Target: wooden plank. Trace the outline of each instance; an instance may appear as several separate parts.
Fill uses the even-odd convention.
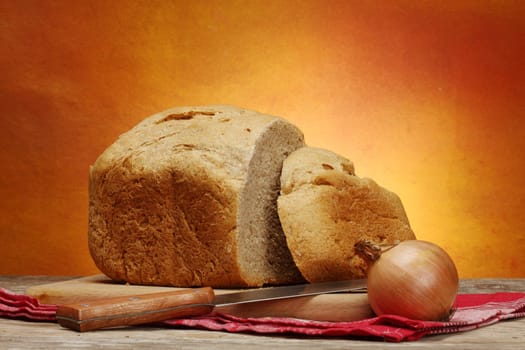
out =
[[[330,350],[343,349],[371,350],[388,348],[397,349],[424,349],[507,350],[522,350],[525,339],[523,332],[525,328],[525,319],[498,323],[488,327],[469,332],[447,335],[427,337],[415,342],[391,343],[343,338],[325,338],[290,336],[264,336],[195,330],[148,327],[138,327],[97,331],[85,333],[79,333],[61,328],[57,324],[47,323],[34,323],[0,318],[0,349],[99,349],[103,348],[114,349],[188,349],[205,350],[212,349],[225,350],[248,349],[325,349]]]
[[[366,293],[338,293],[263,302],[217,307],[215,311],[242,317],[291,317],[327,321],[353,321],[367,318],[373,315],[369,306]],[[132,285],[113,282],[104,275],[98,275],[33,286],[26,289],[26,294],[36,297],[43,303],[52,304],[67,304],[83,302],[105,298],[126,296],[178,290],[184,290],[184,288],[165,287]],[[215,289],[215,294],[225,294],[239,291],[230,289]]]

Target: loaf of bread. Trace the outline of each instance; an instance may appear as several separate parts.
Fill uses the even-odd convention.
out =
[[[359,278],[366,277],[366,265],[362,259],[355,254],[354,245],[358,240],[367,239],[379,244],[390,244],[400,240],[415,239],[401,201],[397,195],[379,186],[371,179],[356,177],[352,162],[345,158],[330,151],[318,148],[304,147],[295,151],[284,161],[281,178],[281,194],[278,199],[278,212],[288,245],[295,262],[305,279],[310,282]]]
[[[303,134],[295,126],[280,118],[229,106],[203,106],[171,109],[149,117],[124,134],[101,155],[90,169],[89,194],[89,248],[94,261],[100,270],[112,279],[136,284],[181,286],[246,287],[299,282],[304,281],[293,260],[287,246],[277,213],[277,199],[280,189],[279,179],[283,161],[292,151],[304,146]]]
[[[101,155],[90,169],[88,242],[92,257],[99,269],[112,279],[133,284],[178,286],[246,287],[357,278],[366,276],[366,265],[354,252],[354,244],[361,239],[368,239],[378,243],[388,243],[415,238],[399,197],[369,179],[356,177],[352,163],[347,159],[327,150],[305,146],[302,132],[284,119],[230,106],[202,106],[174,108],[151,116],[124,134]]]

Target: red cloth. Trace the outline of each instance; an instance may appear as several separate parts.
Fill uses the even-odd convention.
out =
[[[525,317],[525,293],[516,292],[514,293],[475,294],[459,294],[456,301],[456,311],[449,322],[434,322],[414,320],[392,315],[386,315],[353,322],[330,322],[271,317],[259,318],[241,318],[224,314],[213,314],[197,317],[169,320],[159,324],[168,327],[186,327],[219,331],[267,334],[289,334],[315,336],[360,338],[367,339],[379,339],[396,342],[407,340],[417,340],[426,335],[461,332],[483,327],[504,320]],[[19,294],[12,293],[0,287],[0,317],[19,318],[28,320],[57,322],[55,317],[57,306],[40,304],[35,298]]]
[[[56,315],[57,305],[48,305],[42,304],[36,299],[32,297],[20,294],[14,294],[0,287],[0,317],[19,318],[24,318],[29,320],[42,321],[56,321]]]

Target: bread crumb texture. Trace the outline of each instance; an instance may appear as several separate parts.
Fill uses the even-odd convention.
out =
[[[289,248],[296,264],[303,275],[310,282],[359,278],[366,277],[366,263],[354,253],[354,244],[361,239],[368,239],[380,244],[387,244],[409,239],[415,239],[401,201],[397,195],[381,187],[371,179],[356,177],[353,164],[347,159],[327,150],[305,146],[291,154],[284,162],[281,178],[282,193],[278,200],[278,211]]]
[[[99,269],[114,280],[138,284],[165,285],[188,287],[193,286],[236,287],[297,282],[303,280],[288,251],[278,218],[276,202],[280,187],[279,178],[283,160],[294,150],[304,145],[303,135],[298,129],[280,118],[230,106],[202,106],[174,108],[149,117],[124,134],[101,155],[90,169],[89,190],[89,224],[88,237],[90,252]],[[263,164],[256,164],[261,152],[259,142],[266,142],[271,150],[267,156],[274,158],[265,174]],[[261,248],[269,244],[275,252],[276,259],[267,251],[261,252]],[[254,190],[253,178],[258,179],[261,190]],[[247,192],[262,197],[247,200]],[[249,213],[255,218],[240,218],[240,213]]]
[[[399,197],[369,179],[356,177],[352,162],[328,150],[305,146],[303,134],[298,128],[281,118],[230,106],[199,106],[174,108],[149,117],[121,136],[103,152],[90,169],[89,190],[89,220],[88,241],[91,254],[99,269],[114,280],[136,284],[177,286],[181,287],[206,286],[232,288],[358,278],[366,276],[366,264],[354,253],[354,244],[361,239],[369,239],[377,243],[386,243],[415,238]]]

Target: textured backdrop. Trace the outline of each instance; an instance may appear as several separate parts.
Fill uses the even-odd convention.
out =
[[[353,160],[358,175],[370,177],[401,196],[416,236],[442,245],[456,261],[461,277],[525,277],[525,185],[525,92],[525,2],[514,1],[410,1],[27,1],[0,0],[0,274],[96,274],[87,249],[87,182],[89,166],[117,136],[151,114],[176,105],[231,104],[285,117],[301,127],[310,145],[331,149]]]

